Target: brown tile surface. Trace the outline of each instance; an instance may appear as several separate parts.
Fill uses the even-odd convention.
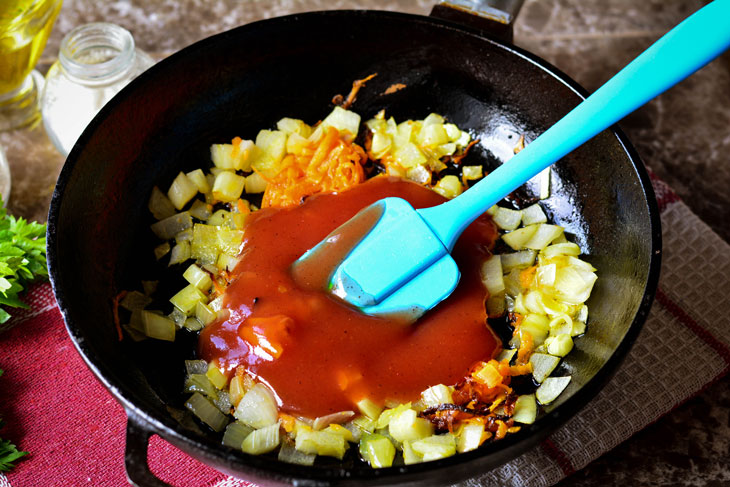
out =
[[[621,122],[648,167],[671,185],[684,201],[726,240],[730,241],[730,142],[730,53]],[[548,60],[592,91],[667,30],[706,2],[695,0],[527,0],[516,27],[515,43]],[[642,486],[730,486],[730,379],[725,378],[559,485],[564,486],[623,485]],[[62,36],[78,24],[100,20],[118,23],[132,31],[140,47],[160,58],[208,35],[259,19],[293,12],[331,8],[370,8],[429,13],[432,2],[424,0],[271,0],[66,0],[41,64],[47,67],[54,57]],[[10,210],[30,218],[44,220],[54,182],[63,162],[47,140],[41,126],[33,130],[0,134],[0,144],[6,147],[13,177]]]

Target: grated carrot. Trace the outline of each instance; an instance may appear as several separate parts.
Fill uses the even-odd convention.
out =
[[[341,192],[361,183],[365,178],[363,163],[368,159],[363,149],[357,145],[343,140],[338,130],[329,126],[320,141],[311,147],[312,155],[301,155],[289,154],[282,160],[279,172],[269,179],[262,201],[262,207],[288,207],[298,205],[305,197],[322,192]]]
[[[523,270],[519,275],[520,282],[521,288],[525,289],[529,288],[533,282],[536,274],[537,267],[536,265]]]
[[[127,295],[127,290],[123,290],[113,298],[113,320],[118,336],[118,340],[121,341],[123,340],[123,336],[122,331],[118,310],[120,301]]]
[[[345,109],[349,109],[354,102],[359,91],[366,83],[368,81],[377,76],[377,73],[373,73],[365,78],[356,80],[353,83],[352,88],[346,99],[344,101],[341,95],[335,96],[332,101],[335,104],[340,106]]]

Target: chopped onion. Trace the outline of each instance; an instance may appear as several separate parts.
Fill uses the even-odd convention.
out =
[[[218,432],[223,430],[229,421],[227,416],[225,415],[207,399],[196,391],[185,404],[185,407],[195,414],[198,418],[214,430]]]
[[[539,402],[544,405],[550,404],[552,402],[559,396],[568,385],[571,379],[570,375],[565,377],[550,377],[546,379],[536,391],[536,397]]]

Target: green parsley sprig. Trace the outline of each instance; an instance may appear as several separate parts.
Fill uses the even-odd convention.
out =
[[[35,222],[29,222],[22,218],[16,218],[8,213],[0,196],[0,306],[0,326],[12,317],[6,307],[29,308],[19,297],[19,293],[24,290],[27,284],[36,280],[44,280],[48,278],[46,255],[46,225]],[[18,449],[14,444],[7,440],[0,439],[0,472],[6,472],[13,468],[16,461],[29,453]],[[5,424],[0,418],[0,429]]]
[[[12,469],[15,461],[28,454],[28,452],[18,450],[16,446],[9,441],[0,438],[0,472],[6,472]],[[4,422],[0,418],[0,430],[4,426]],[[0,369],[0,377],[4,371]]]
[[[4,323],[12,317],[5,308],[10,307],[29,308],[19,299],[19,294],[27,284],[38,279],[44,280],[48,278],[46,255],[46,225],[36,222],[29,222],[24,219],[8,215],[0,196],[0,305],[4,306],[0,311],[0,324]]]

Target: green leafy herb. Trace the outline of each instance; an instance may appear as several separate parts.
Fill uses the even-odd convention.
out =
[[[8,441],[0,438],[0,472],[6,472],[13,468],[14,466],[13,462],[28,454],[28,452],[18,450],[15,445]],[[0,429],[4,426],[4,422],[0,418]],[[4,371],[0,369],[0,377]]]
[[[29,222],[22,218],[16,218],[8,214],[0,196],[0,304],[9,307],[29,308],[19,298],[19,294],[26,284],[37,279],[47,279],[48,275],[46,259],[46,225],[35,222]],[[0,308],[0,324],[6,322],[11,316],[6,309]]]

